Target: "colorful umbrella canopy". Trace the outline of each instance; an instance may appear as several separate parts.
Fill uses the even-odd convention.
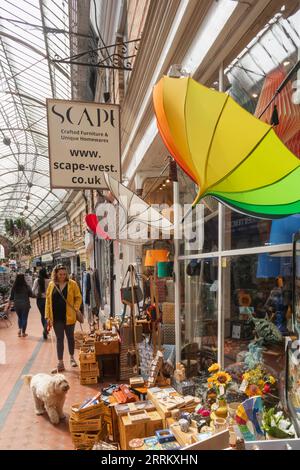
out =
[[[300,162],[278,137],[271,126],[261,121],[242,108],[228,95],[206,87],[189,78],[173,78],[164,76],[154,88],[153,94],[155,111],[159,130],[165,144],[176,161],[182,168],[199,186],[199,191],[193,206],[206,196],[211,195],[234,209],[246,214],[266,218],[277,218],[300,212]]]

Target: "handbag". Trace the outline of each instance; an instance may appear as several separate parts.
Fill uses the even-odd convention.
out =
[[[58,287],[55,284],[55,287],[58,292],[65,302],[76,314],[76,319],[80,324],[84,323],[84,316],[82,312],[78,310],[78,311],[72,306],[64,296]]]
[[[200,276],[201,266],[201,260],[199,259],[192,259],[187,266],[186,271],[187,275],[190,276]]]
[[[130,280],[128,277],[127,286],[123,287],[126,278],[128,273],[133,272],[134,272],[135,276],[136,280],[137,279],[135,271],[133,266],[131,265],[130,264],[126,273],[122,284],[121,291],[121,300],[123,304],[132,304],[136,303],[137,304],[142,301],[144,297],[143,292],[141,288],[138,284],[133,286],[129,286]]]

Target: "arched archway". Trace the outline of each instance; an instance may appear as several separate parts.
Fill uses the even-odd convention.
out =
[[[4,257],[7,258],[12,249],[12,242],[7,238],[1,235],[0,236],[0,246],[1,244],[4,250]],[[1,248],[0,250],[0,256],[1,254]],[[1,255],[0,258],[1,260]]]

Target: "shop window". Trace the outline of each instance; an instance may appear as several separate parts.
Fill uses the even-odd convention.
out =
[[[207,369],[212,363],[217,361],[217,343],[218,323],[217,300],[217,291],[218,261],[216,257],[211,259],[191,260],[186,260],[180,263],[180,291],[181,299],[180,303],[181,311],[181,358],[186,368],[187,377],[195,377],[207,372]]]
[[[178,168],[178,177],[180,197],[179,198],[181,206],[182,217],[189,212],[189,214],[184,219],[180,242],[180,255],[189,255],[199,253],[204,253],[213,252],[218,250],[218,202],[211,197],[207,197],[190,212],[191,205],[197,194],[197,185],[184,174],[182,170]]]
[[[284,336],[289,335],[292,328],[292,258],[291,253],[285,253],[285,257],[279,253],[265,253],[259,254],[222,258],[222,310],[224,321],[224,363],[225,367],[236,365],[244,360],[249,344],[255,339],[261,337],[263,342],[264,349],[263,358],[264,363],[273,369],[279,377],[284,369],[284,342],[272,341],[270,336],[266,336],[267,330],[274,340],[278,331]],[[273,326],[264,328],[265,334],[255,331],[255,319],[263,319]]]

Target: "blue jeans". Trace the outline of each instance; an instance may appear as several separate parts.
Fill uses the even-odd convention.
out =
[[[19,308],[21,307],[16,307],[16,311],[18,318],[18,326],[21,331],[22,329],[22,333],[25,333],[27,326],[27,322],[28,318],[29,310],[30,307],[25,307]]]
[[[45,307],[46,299],[44,298],[37,298],[36,303],[41,315],[41,320],[43,327],[44,332],[48,331],[47,330],[47,321],[45,318]]]

